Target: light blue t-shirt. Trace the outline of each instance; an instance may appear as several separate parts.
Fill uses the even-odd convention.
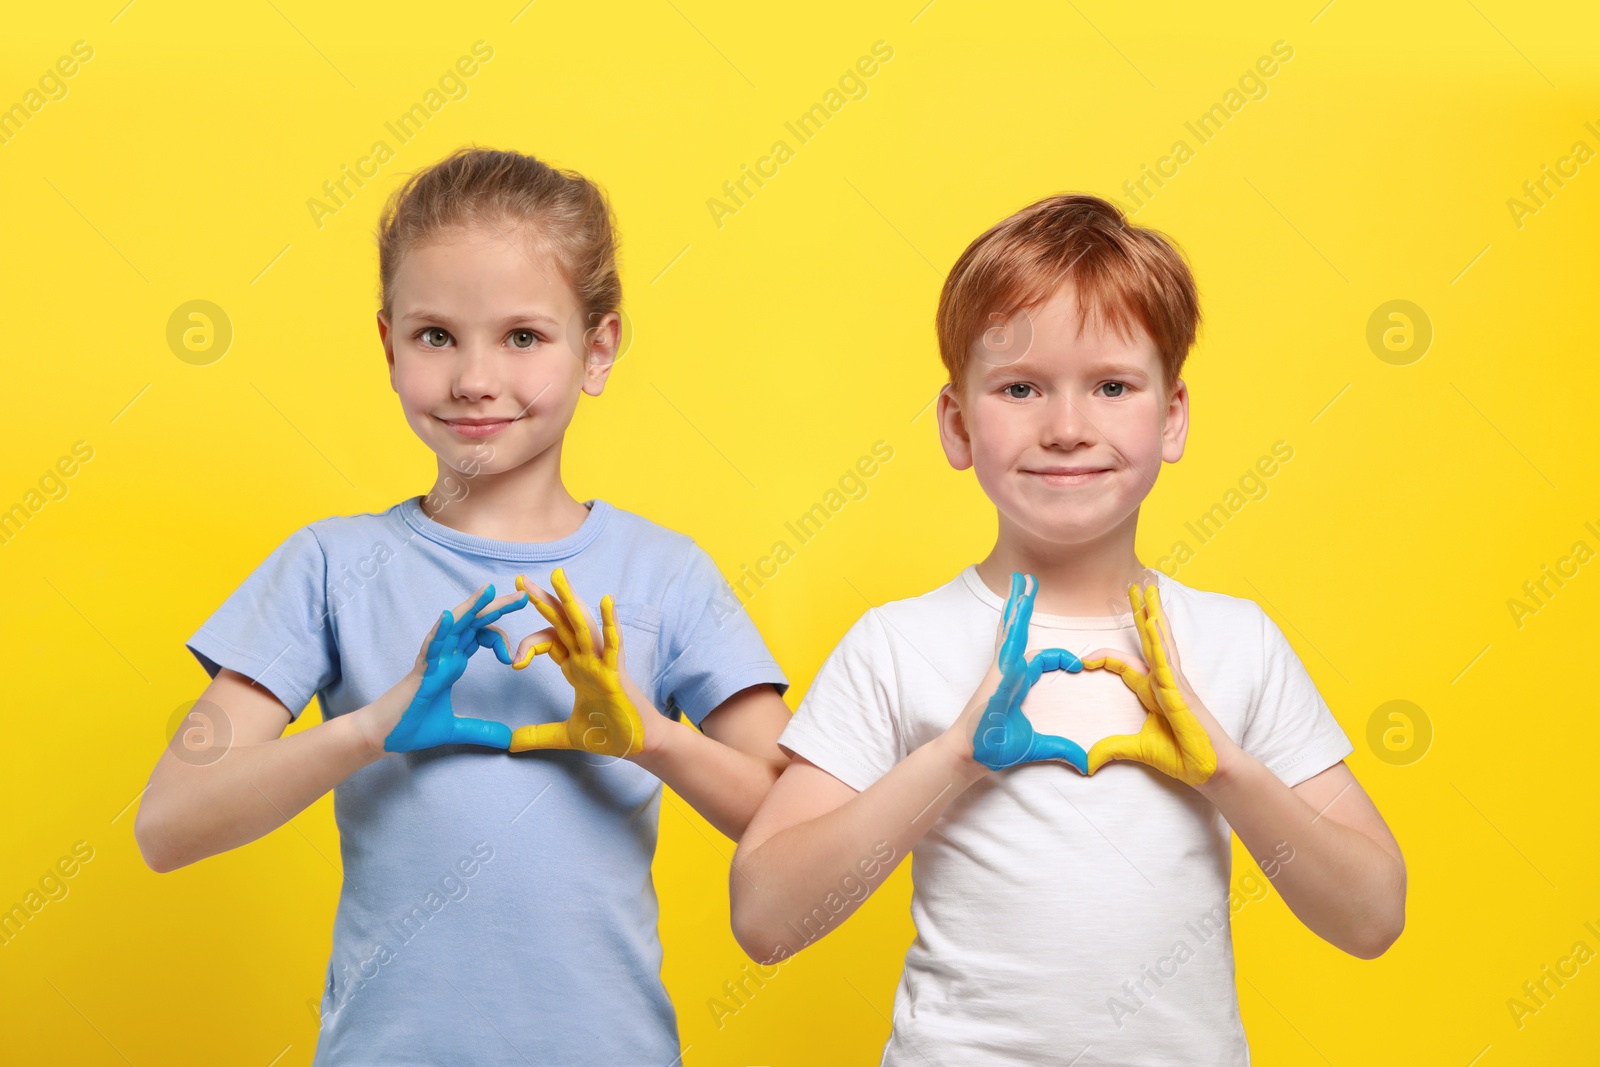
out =
[[[662,983],[657,901],[650,871],[657,835],[662,782],[628,760],[566,751],[498,752],[470,745],[386,757],[352,775],[334,790],[344,872],[321,1011],[316,1065],[588,1065],[670,1067],[680,1056],[675,1013]],[[750,685],[788,683],[712,560],[691,539],[596,498],[578,531],[552,543],[505,542],[462,533],[435,522],[413,497],[386,512],[323,519],[293,532],[186,643],[210,675],[227,666],[270,689],[297,716],[315,694],[328,718],[373,702],[411,669],[425,635],[438,617],[492,581],[498,594],[514,591],[518,572],[547,589],[558,565],[597,619],[602,595],[613,595],[626,670],[662,713],[698,723],[724,700]],[[573,691],[547,656],[516,672],[481,648],[452,690],[456,713],[519,725],[564,720],[571,712]],[[531,604],[499,620],[512,643],[547,625]]]

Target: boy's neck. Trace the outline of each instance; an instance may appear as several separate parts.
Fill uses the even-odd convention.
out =
[[[493,474],[480,472],[472,476],[453,470],[439,460],[435,484],[422,502],[422,511],[431,519],[461,533],[507,542],[540,543],[560,540],[576,532],[589,515],[589,509],[568,492],[560,477],[559,448],[554,449],[512,470]]]
[[[1153,582],[1156,578],[1139,560],[1133,546],[1138,514],[1136,510],[1125,522],[1094,541],[1072,544],[1044,542],[1017,528],[1001,513],[999,538],[988,556],[975,566],[979,577],[989,589],[1004,599],[1009,594],[1012,572],[1034,575],[1038,582],[1034,611],[1039,614],[1082,617],[1109,616],[1131,612],[1127,587],[1136,581]]]

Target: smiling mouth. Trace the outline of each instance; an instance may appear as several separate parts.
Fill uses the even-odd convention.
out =
[[[460,436],[472,439],[480,439],[494,436],[517,420],[508,419],[478,420],[439,420],[449,429]]]
[[[1097,479],[1101,476],[1112,472],[1108,469],[1095,470],[1072,473],[1027,470],[1023,473],[1042,479],[1047,485],[1060,486],[1073,486],[1087,484]]]

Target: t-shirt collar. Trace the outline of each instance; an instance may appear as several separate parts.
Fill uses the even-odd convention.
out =
[[[543,542],[520,542],[499,540],[465,533],[444,525],[431,518],[421,508],[421,497],[412,497],[398,505],[400,515],[417,533],[439,544],[464,552],[495,559],[518,562],[533,562],[561,560],[575,555],[594,541],[606,526],[614,509],[604,500],[597,498],[581,502],[590,508],[589,513],[576,531],[558,540]]]
[[[1071,616],[1053,615],[1035,611],[1031,616],[1031,623],[1048,627],[1072,629],[1111,630],[1127,629],[1133,625],[1132,609],[1112,616]],[[960,578],[971,593],[998,613],[1004,610],[1005,598],[998,595],[985,584],[977,572],[976,565],[970,565],[961,572]],[[1159,590],[1164,599],[1170,593],[1173,582],[1163,573],[1155,570]]]

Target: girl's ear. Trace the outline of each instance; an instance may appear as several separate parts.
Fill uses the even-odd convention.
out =
[[[585,326],[581,312],[575,327],[581,329],[578,339],[578,348],[584,363],[583,391],[593,396],[601,395],[612,368],[621,355],[620,346],[622,342],[621,315],[616,312],[608,312],[594,325]]]
[[[395,361],[389,324],[382,310],[379,310],[376,315],[378,330],[385,353],[392,390],[398,392],[396,383],[395,370]]]
[[[971,441],[956,389],[952,384],[945,384],[937,398],[937,417],[941,442],[948,460],[955,470],[965,470],[973,466]]]

